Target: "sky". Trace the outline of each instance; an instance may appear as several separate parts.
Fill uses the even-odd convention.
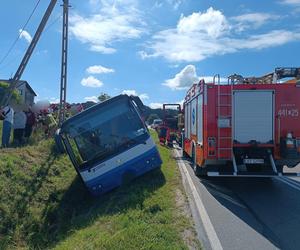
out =
[[[259,76],[268,73],[281,66],[292,67],[300,66],[300,0],[251,0],[245,1],[235,0],[76,0],[69,0],[71,5],[69,15],[69,40],[67,101],[71,103],[95,100],[102,92],[113,96],[124,93],[138,95],[146,105],[156,109],[163,103],[181,103],[189,86],[203,78],[210,82],[213,75],[218,74],[223,78],[235,73],[245,76]],[[15,73],[50,0],[41,0],[31,19],[23,30],[21,29],[39,0],[2,0],[0,11],[1,20],[0,59],[0,79],[8,79]],[[27,80],[38,95],[36,100],[48,100],[55,103],[59,98],[61,57],[62,11],[62,0],[58,0],[55,8],[22,77],[23,80]],[[18,37],[18,41],[6,58],[4,58],[13,42]]]

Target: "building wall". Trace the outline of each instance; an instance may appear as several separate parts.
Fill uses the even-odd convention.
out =
[[[28,86],[24,83],[21,85],[17,87],[19,88],[17,88],[20,92],[22,104],[23,102],[24,104],[32,106],[34,103],[34,97],[35,97],[33,93],[31,92],[29,88],[25,87]]]

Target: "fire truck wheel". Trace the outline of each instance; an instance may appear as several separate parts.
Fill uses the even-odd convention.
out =
[[[194,166],[193,164],[193,169],[196,176],[200,176],[202,177],[207,176],[207,168],[205,167],[198,166],[196,163]]]
[[[188,158],[190,156],[184,151],[186,150],[182,149],[182,157],[184,158]]]
[[[198,166],[196,160],[196,156],[195,158],[196,153],[194,148],[193,146],[192,157],[192,165],[194,172],[196,176],[203,176],[207,174],[206,168]]]

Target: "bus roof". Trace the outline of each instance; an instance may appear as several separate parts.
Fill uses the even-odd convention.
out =
[[[81,112],[68,119],[62,124],[61,128],[62,132],[66,126],[75,121],[85,116],[90,113],[95,111],[101,107],[103,107],[112,103],[118,100],[125,99],[123,100],[128,100],[129,98],[129,96],[125,94],[121,94],[121,95],[116,96],[109,99],[103,102],[96,104]]]

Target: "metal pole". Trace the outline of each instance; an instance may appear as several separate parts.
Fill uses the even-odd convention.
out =
[[[13,92],[17,85],[19,80],[20,80],[22,75],[35,48],[44,29],[57,1],[58,0],[51,0],[51,1],[43,17],[41,22],[38,27],[34,36],[16,72],[14,76],[10,81],[10,85],[7,93],[1,101],[0,99],[0,106],[6,106],[9,102],[11,99]]]
[[[60,95],[60,101],[59,118],[58,125],[61,126],[65,119],[66,102],[66,98],[67,78],[67,62],[68,42],[68,10],[70,6],[69,5],[69,0],[64,0],[63,3],[63,23],[62,44],[62,51],[61,70],[61,74]]]

